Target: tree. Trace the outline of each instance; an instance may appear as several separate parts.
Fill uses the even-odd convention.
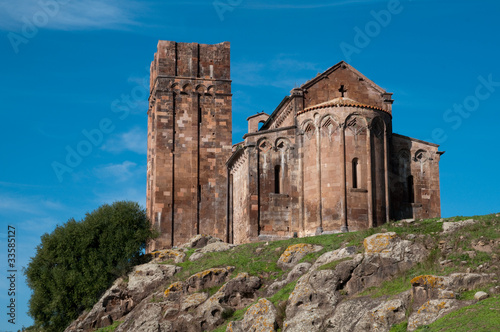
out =
[[[90,309],[116,278],[124,274],[133,266],[139,263],[147,240],[155,236],[152,230],[144,209],[134,202],[120,201],[110,205],[106,204],[87,214],[83,220],[78,222],[71,218],[64,226],[59,226],[50,234],[44,234],[41,238],[41,244],[37,246],[35,255],[24,272],[29,286],[33,291],[29,304],[29,314],[35,319],[35,326],[47,331],[61,331],[85,309]]]

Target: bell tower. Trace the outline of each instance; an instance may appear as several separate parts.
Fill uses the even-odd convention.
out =
[[[184,243],[195,234],[207,234],[225,239],[227,232],[226,216],[227,174],[225,163],[231,155],[232,143],[232,101],[230,71],[230,42],[212,45],[193,43],[179,43],[171,41],[159,41],[151,68],[148,119],[147,211],[153,227],[160,232],[160,236],[148,243],[147,252],[170,247]]]

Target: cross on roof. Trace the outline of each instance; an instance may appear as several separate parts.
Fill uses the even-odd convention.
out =
[[[344,85],[341,85],[340,89],[337,91],[341,92],[342,96],[340,97],[344,97],[346,92],[349,90],[345,89]]]

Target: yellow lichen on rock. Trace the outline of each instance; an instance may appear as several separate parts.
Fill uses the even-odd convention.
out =
[[[433,288],[440,288],[444,286],[444,278],[439,276],[429,275],[422,275],[414,278],[409,282],[414,286],[418,285],[423,286],[427,286]]]
[[[167,297],[172,292],[176,292],[181,291],[183,287],[183,283],[181,282],[176,282],[172,284],[164,291],[164,296]]]
[[[389,232],[387,233],[383,233],[375,234],[369,237],[365,238],[363,242],[365,250],[365,253],[370,254],[380,253],[384,253],[388,251],[388,247],[390,246],[391,240],[397,237],[396,232]]]

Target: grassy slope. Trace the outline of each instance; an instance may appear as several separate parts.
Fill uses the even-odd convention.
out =
[[[241,245],[227,252],[209,253],[196,262],[187,261],[175,265],[182,267],[182,271],[176,275],[174,281],[183,280],[195,273],[214,267],[234,266],[235,270],[231,276],[235,277],[239,272],[246,272],[252,275],[261,277],[266,286],[281,277],[284,273],[276,264],[282,252],[290,245],[300,243],[306,243],[324,246],[321,251],[307,255],[301,260],[312,262],[325,252],[334,250],[344,246],[356,245],[362,251],[362,243],[364,238],[376,233],[392,231],[404,238],[410,234],[416,234],[418,241],[423,241],[431,251],[429,258],[406,273],[384,283],[380,286],[365,290],[361,295],[376,297],[394,295],[411,288],[410,281],[413,277],[424,274],[434,274],[445,275],[455,272],[464,272],[469,268],[474,272],[481,264],[490,263],[488,270],[483,272],[498,272],[496,263],[492,264],[492,254],[500,255],[500,249],[497,245],[491,254],[477,252],[476,257],[471,258],[463,252],[474,250],[471,245],[480,240],[486,241],[500,239],[500,217],[493,215],[473,216],[474,220],[480,220],[477,224],[464,227],[455,233],[445,235],[441,234],[442,228],[442,223],[438,223],[436,219],[423,220],[408,224],[400,222],[396,223],[392,222],[379,227],[362,231],[339,234],[333,234],[264,243],[253,243]],[[295,283],[290,283],[269,299],[277,306],[279,313],[284,316],[285,302],[294,287]],[[241,319],[245,312],[246,308],[234,312],[228,321]],[[454,249],[446,255],[441,250],[444,244],[439,242],[443,240],[445,245]],[[444,221],[457,221],[472,218],[470,217],[453,217]],[[444,267],[440,265],[439,260],[450,259],[451,263]],[[214,331],[225,331],[225,324]],[[328,269],[334,268],[335,264],[322,267]],[[187,253],[188,257],[195,251],[191,250]],[[265,297],[264,290],[258,295]],[[492,303],[500,310],[497,302]],[[257,248],[263,249],[257,254]],[[211,289],[211,293],[217,290]],[[173,262],[164,262],[170,264]]]

